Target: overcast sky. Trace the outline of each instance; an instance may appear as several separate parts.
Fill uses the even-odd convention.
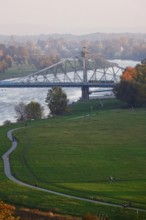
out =
[[[1,4],[0,17],[0,34],[14,35],[15,34],[23,35],[26,34],[41,34],[60,33],[85,34],[99,32],[142,32],[146,33],[146,0],[0,0]]]

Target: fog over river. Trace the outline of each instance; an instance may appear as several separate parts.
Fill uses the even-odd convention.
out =
[[[45,112],[45,115],[48,115],[49,111],[45,101],[46,95],[47,97],[48,88],[10,88],[2,89],[1,87],[0,92],[0,125],[2,125],[6,120],[10,120],[11,122],[15,122],[16,120],[15,105],[19,104],[21,102],[27,103],[31,101],[36,101],[40,103],[44,108]],[[81,96],[81,89],[79,88],[64,88],[63,90],[65,91],[70,102],[78,100]],[[118,63],[120,67],[134,66],[138,63],[140,63],[138,61],[122,60],[111,60],[111,62],[113,62]],[[98,95],[97,92],[96,95]]]

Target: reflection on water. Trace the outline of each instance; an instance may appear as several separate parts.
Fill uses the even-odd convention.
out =
[[[47,95],[48,89],[38,88],[20,88],[22,89],[14,88],[8,88],[6,89],[0,89],[0,125],[2,125],[5,120],[10,120],[11,122],[15,122],[16,120],[16,114],[14,108],[16,107],[14,106],[18,104],[21,102],[27,103],[31,101],[35,101],[38,102],[44,107],[45,111],[45,115],[47,115],[49,112],[48,108],[45,102],[45,99]],[[78,100],[81,96],[81,89],[79,88],[67,88],[63,90],[67,93],[68,99],[71,101],[69,102]],[[131,61],[125,60],[127,61],[116,60],[112,60],[112,62],[114,62],[118,63],[121,67],[134,66],[139,62],[137,61]]]

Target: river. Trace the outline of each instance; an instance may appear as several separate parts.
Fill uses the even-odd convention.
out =
[[[40,103],[44,108],[45,112],[46,117],[47,116],[49,112],[48,108],[45,102],[45,99],[47,95],[48,89],[46,88],[7,88],[5,89],[0,89],[0,125],[2,125],[6,120],[10,120],[11,122],[15,122],[16,120],[15,105],[19,104],[21,102],[27,103],[31,101],[36,101]],[[81,89],[75,88],[67,88],[63,90],[65,91],[70,102],[78,100],[81,96]],[[124,67],[131,66],[135,66],[140,61],[122,60],[111,60],[111,62],[115,62],[116,63],[120,65],[118,66]]]

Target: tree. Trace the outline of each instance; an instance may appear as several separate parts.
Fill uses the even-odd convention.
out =
[[[6,55],[5,59],[6,61],[7,66],[8,68],[12,66],[13,60],[11,56],[10,55]]]
[[[3,124],[4,125],[6,126],[11,124],[11,121],[9,120],[5,120]]]
[[[1,73],[5,72],[6,68],[7,70],[7,65],[5,61],[6,60],[2,60],[1,62],[0,60],[0,71]]]
[[[63,115],[68,109],[68,101],[66,93],[63,91],[61,87],[53,87],[53,88],[49,90],[47,94],[46,101],[48,104],[48,106],[50,110],[52,115]]]
[[[27,105],[26,105],[25,109],[27,121],[29,119],[41,119],[43,116],[43,109],[39,103],[37,102],[32,101],[33,102],[31,102]]]
[[[33,119],[41,119],[43,116],[43,107],[38,103],[33,101],[27,104],[27,105],[22,102],[20,102],[17,106],[16,104],[15,109],[17,116],[17,120],[19,121],[23,121]]]
[[[121,79],[122,81],[126,80],[124,81],[132,80],[136,80],[138,74],[135,67],[127,67],[122,74]]]
[[[19,103],[19,104],[15,106],[15,111],[17,116],[15,117],[17,117],[17,121],[21,121],[19,122],[26,120],[26,105],[22,102]]]
[[[9,205],[5,203],[2,201],[0,201],[0,219],[3,220],[19,220],[19,217],[14,217],[14,215],[15,207],[11,205]]]
[[[117,99],[121,99],[119,100],[127,102],[129,107],[133,107],[137,105],[138,105],[140,98],[139,100],[140,90],[140,85],[137,85],[139,84],[135,82],[131,80],[132,81],[128,81],[124,80],[125,81],[122,81],[114,87],[114,93]]]
[[[115,86],[113,90],[116,97],[121,100],[127,102],[129,106],[138,106],[143,104],[146,103],[146,65],[144,64],[140,64],[135,67],[130,67],[126,68],[121,77],[121,79],[119,83]]]

